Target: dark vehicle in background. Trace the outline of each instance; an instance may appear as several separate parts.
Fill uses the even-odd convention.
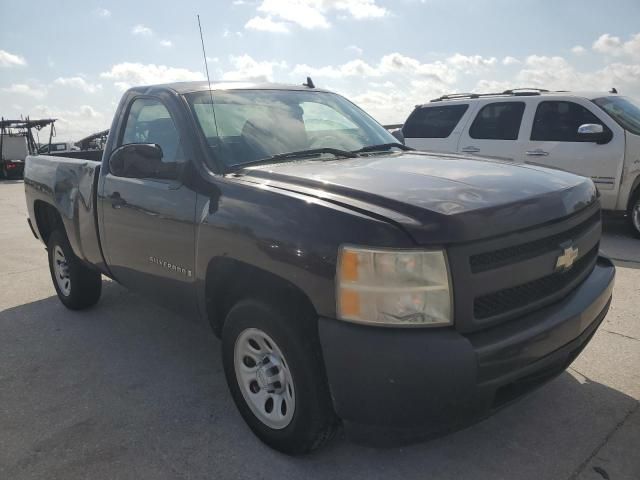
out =
[[[313,451],[332,437],[341,422],[352,437],[381,438],[390,432],[410,440],[464,425],[490,414],[563,371],[588,343],[609,310],[615,273],[612,263],[599,254],[601,226],[599,197],[591,179],[540,167],[472,160],[463,156],[409,151],[368,115],[343,97],[321,89],[267,84],[218,84],[210,90],[205,81],[134,88],[125,93],[115,115],[101,162],[67,157],[33,156],[27,159],[25,186],[30,226],[47,247],[52,280],[61,302],[71,309],[89,308],[99,300],[103,274],[186,315],[206,318],[222,341],[222,359],[229,388],[240,413],[256,435],[273,448],[291,454]]]
[[[38,154],[45,154],[64,153],[72,151],[76,151],[80,149],[76,147],[70,142],[57,142],[55,143],[45,144],[41,146],[38,150]]]

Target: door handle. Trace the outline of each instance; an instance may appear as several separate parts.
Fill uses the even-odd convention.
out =
[[[480,149],[474,146],[473,146],[462,147],[461,151],[465,153],[475,153],[480,152]]]
[[[126,205],[127,202],[123,199],[119,193],[120,192],[114,192],[108,197],[111,201],[112,208],[117,209],[121,208],[122,206]]]
[[[548,156],[549,154],[549,152],[547,152],[541,149],[535,149],[537,150],[526,151],[526,155],[531,156]]]

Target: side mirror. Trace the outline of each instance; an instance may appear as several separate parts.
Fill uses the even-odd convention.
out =
[[[609,130],[605,131],[603,125],[599,124],[584,124],[579,127],[577,132],[579,137],[585,141],[590,141],[599,144],[605,144],[609,142],[612,138],[612,134]]]
[[[110,173],[116,176],[134,178],[157,178],[162,170],[162,163],[163,153],[161,147],[156,144],[126,144],[114,150],[109,159],[109,165]]]

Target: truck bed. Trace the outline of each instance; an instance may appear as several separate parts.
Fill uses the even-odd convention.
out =
[[[38,223],[48,205],[54,208],[60,214],[68,239],[75,254],[87,263],[100,266],[104,264],[99,238],[96,205],[97,185],[101,163],[97,161],[60,156],[36,155],[27,157],[24,175],[25,191],[30,219],[35,220],[32,225],[41,239],[42,235],[38,230]]]

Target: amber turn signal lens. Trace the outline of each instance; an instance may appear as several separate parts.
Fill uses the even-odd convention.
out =
[[[357,253],[353,251],[348,250],[344,250],[342,253],[341,261],[340,265],[341,269],[341,278],[343,282],[354,282],[358,280],[358,271],[359,257]]]
[[[360,314],[360,296],[358,292],[352,290],[344,289],[340,292],[340,308],[343,315],[357,318]]]

